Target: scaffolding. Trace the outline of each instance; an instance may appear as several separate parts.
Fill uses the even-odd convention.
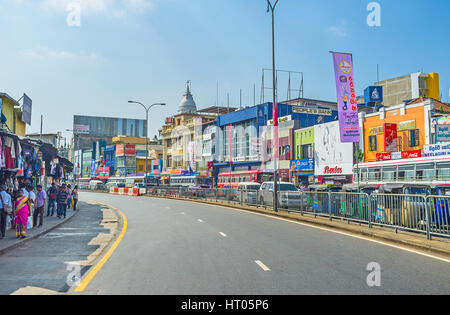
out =
[[[276,70],[275,83],[276,88],[275,95],[276,102],[278,102],[278,97],[279,85],[278,87],[279,79],[278,80],[280,72],[283,76],[287,76],[287,95],[286,100],[292,100],[292,92],[298,92],[298,96],[297,99],[300,99],[304,97],[304,83],[303,72],[292,71],[284,70]],[[262,68],[262,77],[261,94],[260,103],[262,104],[266,102],[265,95],[265,90],[273,90],[273,86],[267,87],[265,83],[265,74],[268,70],[271,74],[273,69],[266,69]],[[298,88],[292,88],[293,83],[295,87],[296,82],[298,82]],[[270,101],[274,101],[271,98]]]

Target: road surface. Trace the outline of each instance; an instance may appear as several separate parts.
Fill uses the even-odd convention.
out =
[[[280,295],[303,294],[450,294],[450,266],[448,262],[341,234],[254,214],[222,207],[175,200],[121,196],[91,193],[80,193],[81,199],[108,203],[120,209],[127,216],[128,226],[125,235],[112,255],[88,285],[84,293],[89,294],[160,294],[189,295]],[[367,266],[372,263],[381,267],[380,273],[370,273],[376,269],[367,270]],[[373,285],[378,279],[380,286],[369,286],[367,280],[369,274]]]

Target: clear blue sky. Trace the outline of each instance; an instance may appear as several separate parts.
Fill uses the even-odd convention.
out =
[[[192,80],[192,92],[199,108],[216,105],[216,83],[220,84],[219,105],[226,105],[226,93],[230,92],[232,105],[239,104],[239,88],[243,89],[243,105],[253,105],[253,84],[259,101],[262,68],[271,68],[271,17],[266,11],[266,0],[1,0],[0,5],[0,72],[0,90],[18,99],[25,91],[33,100],[32,126],[26,130],[33,133],[39,130],[40,114],[44,114],[44,132],[54,132],[72,128],[73,114],[139,118],[145,117],[142,108],[127,104],[129,98],[149,104],[162,101],[167,102],[167,108],[154,108],[151,113],[150,134],[156,134],[165,117],[175,113],[184,92],[186,80]],[[419,71],[439,73],[443,100],[447,102],[450,86],[450,43],[449,38],[450,0],[413,1],[407,0],[379,0],[381,7],[381,27],[369,27],[366,22],[368,0],[317,1],[295,0],[279,0],[276,14],[277,68],[304,72],[305,97],[334,101],[336,95],[330,50],[352,52],[354,57],[358,93],[376,80],[376,65],[380,64],[380,79],[386,79]],[[83,7],[80,27],[69,27],[66,23],[66,4],[81,1]],[[280,78],[280,101],[286,94],[285,79]]]

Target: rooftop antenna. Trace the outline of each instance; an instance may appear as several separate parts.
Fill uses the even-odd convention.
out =
[[[240,103],[239,107],[241,110],[242,106],[242,89],[240,89]]]

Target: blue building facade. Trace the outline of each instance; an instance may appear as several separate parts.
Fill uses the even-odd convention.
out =
[[[263,160],[263,155],[271,154],[271,149],[267,152],[260,152],[266,136],[265,133],[273,118],[273,103],[265,103],[255,106],[246,108],[227,114],[217,117],[216,122],[219,134],[216,137],[216,154],[214,159],[213,170],[215,174],[216,180],[219,173],[234,171],[265,170],[266,165]],[[338,112],[332,109],[319,107],[313,108],[284,104],[278,104],[278,112],[279,120],[289,120],[290,123],[285,125],[292,130],[285,130],[283,142],[285,146],[289,148],[289,152],[286,158],[293,159],[293,152],[290,148],[294,148],[293,140],[294,142],[293,131],[302,128],[310,127],[319,124],[337,120],[338,118]],[[229,131],[231,125],[231,153],[229,149],[230,137]],[[272,146],[270,139],[267,145]]]

